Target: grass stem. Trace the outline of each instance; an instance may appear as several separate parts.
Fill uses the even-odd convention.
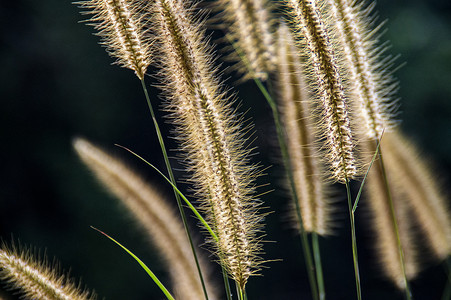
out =
[[[321,300],[325,300],[326,296],[324,284],[322,267],[320,251],[318,238],[318,234],[316,232],[312,232],[312,241],[313,253],[315,265],[316,275],[318,286],[319,299]]]
[[[302,218],[300,211],[299,203],[291,168],[289,161],[289,155],[285,141],[283,127],[280,120],[280,116],[277,109],[277,105],[263,84],[258,78],[253,78],[271,108],[277,132],[278,139],[283,159],[285,170],[290,183],[290,188],[295,202],[296,214],[300,228],[301,243],[303,248],[305,261],[306,263],[308,276],[314,300],[320,300],[318,288],[320,285],[323,289],[322,293],[324,294],[324,284],[321,270],[317,275],[315,280],[315,269],[310,248],[310,244],[307,235],[307,233],[304,229]],[[320,283],[316,281],[321,281]]]
[[[169,177],[173,185],[176,186],[176,181],[172,171],[172,168],[169,161],[166,149],[162,135],[152,106],[145,82],[144,78],[141,79],[141,83],[148,107],[152,118],[161,149],[165,162]],[[179,194],[177,192],[175,188],[174,190],[175,196],[179,210],[185,229],[187,236],[189,240],[193,255],[195,260],[196,266],[198,270],[199,276],[205,297],[206,300],[208,300],[208,295],[196,252],[192,238],[190,234],[186,217]]]
[[[412,299],[410,287],[409,283],[407,279],[405,267],[405,262],[404,255],[399,234],[398,226],[393,202],[390,191],[389,183],[387,177],[382,154],[382,149],[379,149],[378,157],[379,157],[381,171],[384,179],[384,183],[386,188],[387,197],[389,202],[390,212],[393,221],[393,225],[395,232],[397,243],[401,264],[402,271],[404,279],[405,287],[405,299],[410,300]]]
[[[346,178],[345,182],[347,193],[347,197],[350,220],[352,237],[352,248],[354,268],[355,277],[356,285],[357,299],[360,300],[362,299],[361,292],[360,276],[359,269],[358,258],[357,247],[355,227],[355,213],[354,213],[352,200],[349,180]]]
[[[449,255],[447,259],[446,258],[445,266],[447,273],[447,279],[443,294],[441,300],[451,300],[451,258]]]

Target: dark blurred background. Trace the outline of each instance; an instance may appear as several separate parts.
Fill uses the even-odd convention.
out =
[[[79,9],[68,1],[54,0],[38,1],[0,1],[0,237],[6,242],[19,240],[23,245],[32,245],[50,258],[57,257],[62,267],[106,299],[163,299],[161,293],[137,263],[116,246],[88,226],[93,225],[107,232],[134,251],[164,282],[168,281],[164,265],[159,263],[158,255],[117,202],[100,188],[77,158],[71,146],[73,136],[83,136],[109,149],[126,160],[147,178],[159,185],[171,202],[171,190],[154,172],[127,153],[113,146],[115,142],[128,147],[163,169],[164,165],[139,82],[132,71],[112,65],[112,60],[100,46],[92,28],[79,23],[84,17],[79,14]],[[399,56],[398,65],[405,64],[394,74],[400,80],[401,127],[419,146],[435,165],[433,169],[444,183],[446,192],[450,196],[451,170],[451,2],[446,0],[424,1],[417,0],[403,1],[379,0],[377,6],[381,20],[389,19],[383,39],[390,40],[392,47],[389,52]],[[300,253],[299,239],[294,233],[286,217],[289,200],[282,188],[283,182],[275,135],[270,112],[253,83],[240,84],[237,89],[242,108],[255,123],[259,158],[265,166],[272,165],[265,180],[271,182],[275,191],[262,197],[273,213],[267,217],[267,239],[278,243],[268,243],[265,248],[268,259],[284,259],[279,262],[268,263],[269,269],[264,269],[262,277],[252,278],[249,283],[249,299],[310,299],[308,282]],[[342,187],[337,186],[337,230],[334,236],[321,240],[326,287],[329,299],[355,299],[355,294],[347,214]],[[357,219],[363,299],[403,299],[403,295],[381,276],[372,249],[372,236],[365,219]],[[427,267],[411,285],[416,300],[440,299],[447,273],[441,264]],[[152,88],[151,95],[155,107],[159,107],[158,90]],[[164,134],[169,134],[168,126],[163,126]],[[176,147],[169,139],[170,149]],[[227,84],[232,85],[235,79],[230,79]]]

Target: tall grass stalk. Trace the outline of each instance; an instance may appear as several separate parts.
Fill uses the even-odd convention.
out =
[[[312,297],[316,300],[321,299],[321,295],[325,295],[322,271],[318,272],[314,270],[317,267],[321,267],[319,247],[313,248],[313,251],[316,251],[312,257],[311,248],[307,233],[305,230],[299,203],[296,187],[290,162],[289,154],[285,139],[286,135],[281,120],[277,105],[272,96],[260,79],[255,74],[253,69],[250,65],[247,57],[242,51],[240,47],[229,37],[228,38],[229,42],[233,47],[236,53],[247,70],[246,75],[252,78],[269,105],[273,116],[273,120],[275,125],[278,139],[278,143],[281,151],[284,168],[287,177],[289,181],[290,190],[295,204],[295,214],[298,221],[302,247],[308,276],[311,289]],[[323,288],[320,291],[319,287]]]
[[[401,242],[395,210],[393,200],[391,195],[390,188],[385,167],[382,153],[382,149],[379,149],[378,155],[380,167],[381,168],[385,186],[390,209],[390,215],[392,219],[395,233],[398,250],[398,254],[400,259],[400,263],[404,281],[405,289],[405,296],[406,300],[411,300],[412,296],[411,295],[410,285],[406,273],[406,267],[403,249]]]
[[[88,0],[76,2],[81,8],[88,9],[84,14],[94,15],[89,21],[92,26],[99,31],[97,33],[102,39],[102,43],[106,48],[109,54],[117,59],[118,64],[134,71],[140,81],[152,119],[170,179],[175,186],[176,184],[175,178],[173,174],[162,135],[152,107],[150,99],[145,82],[145,75],[148,67],[152,60],[152,55],[151,50],[152,42],[149,33],[148,21],[143,19],[150,17],[149,10],[149,3],[134,0],[130,1]],[[206,299],[208,299],[206,288],[196,252],[188,226],[184,210],[179,196],[174,189],[174,192],[179,210],[191,247],[198,271],[199,276]]]
[[[307,233],[304,229],[303,221],[300,208],[295,184],[291,167],[289,155],[285,141],[285,133],[281,122],[279,113],[275,102],[263,84],[258,78],[253,78],[256,84],[264,96],[271,109],[273,116],[273,118],[276,128],[279,146],[281,151],[282,157],[287,178],[288,178],[291,191],[295,205],[296,216],[298,221],[301,240],[301,244],[303,249],[307,272],[312,293],[313,298],[316,300],[320,299],[320,295],[325,294],[325,290],[321,291],[319,289],[320,285],[324,288],[322,273],[315,272],[315,266],[322,265],[319,263],[314,264],[314,258],[320,259],[319,251],[319,246],[313,249],[318,251],[312,258],[311,248]],[[317,282],[321,280],[321,284]]]
[[[208,296],[206,287],[199,261],[190,231],[189,230],[185,212],[183,207],[181,201],[180,197],[175,188],[176,186],[176,182],[168,156],[164,141],[152,106],[144,78],[141,81],[142,88],[145,95],[146,101],[149,109],[160,146],[164,159],[169,178],[172,183],[174,187],[174,193],[185,230],[189,241],[199,274],[199,278],[201,282],[205,297],[208,300]]]
[[[346,188],[347,195],[347,199],[349,214],[351,230],[352,248],[354,271],[356,287],[357,299],[362,300],[360,275],[358,258],[357,243],[356,237],[355,222],[355,215],[354,204],[352,200],[352,196],[351,193],[349,180],[346,178],[345,184]]]

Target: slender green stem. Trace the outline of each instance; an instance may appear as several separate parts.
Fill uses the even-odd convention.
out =
[[[410,285],[407,279],[405,265],[404,255],[400,238],[397,221],[393,202],[390,191],[390,189],[387,177],[382,153],[382,149],[379,149],[379,154],[378,154],[383,177],[390,209],[390,213],[391,215],[396,236],[399,255],[401,262],[401,266],[404,279],[405,287],[405,296],[406,300],[411,300],[412,298],[411,294]]]
[[[353,257],[354,269],[356,285],[357,299],[360,300],[362,299],[361,292],[360,276],[359,269],[358,258],[357,247],[355,227],[355,215],[353,210],[353,206],[350,188],[349,180],[346,177],[346,183],[345,181],[347,193],[348,206],[350,219],[352,238],[352,247]]]
[[[144,78],[140,81],[146,98],[147,103],[154,125],[157,135],[161,149],[165,162],[169,177],[174,186],[176,186],[176,181],[172,171],[172,168],[169,161],[166,149],[162,135],[153,109],[151,103],[150,99],[145,82]],[[189,230],[187,221],[180,197],[176,190],[174,188],[174,193],[182,220],[184,225],[187,236],[189,240],[192,251],[198,271],[205,298],[208,300],[208,296],[205,284],[200,266],[194,244]]]
[[[442,296],[441,300],[451,300],[451,258],[449,255],[445,263],[446,264],[445,268],[447,269],[447,282]]]
[[[139,264],[148,274],[152,279],[165,295],[168,300],[175,300],[174,298],[167,289],[152,271],[148,268],[146,264],[127,248],[113,238],[107,234],[96,228],[92,226],[91,227],[91,228],[97,231],[115,243],[119,246],[124,250],[139,263]]]
[[[277,132],[278,140],[282,154],[285,170],[290,183],[290,189],[292,193],[295,204],[297,217],[300,229],[301,243],[303,248],[309,281],[311,286],[312,294],[314,300],[319,300],[320,291],[318,291],[318,284],[324,288],[322,273],[321,271],[319,276],[315,277],[315,270],[312,257],[310,250],[310,244],[305,230],[304,229],[302,218],[300,211],[296,189],[290,162],[289,153],[285,141],[285,135],[276,104],[272,97],[263,84],[259,79],[254,76],[252,77],[271,108]],[[233,41],[229,37],[229,41],[247,68],[251,75],[254,75],[249,63],[246,57]],[[322,282],[317,284],[316,280],[320,280]],[[324,290],[322,292],[324,295]]]
[[[380,147],[380,141],[379,141],[375,152],[373,156],[369,166],[362,181],[352,209],[352,213],[353,211],[354,215],[358,205],[358,204],[360,200],[361,194],[363,190],[363,187],[370,171],[378,155]]]
[[[247,297],[244,289],[242,289],[240,285],[237,283],[236,282],[236,287],[238,300],[246,300]]]
[[[314,259],[315,263],[317,282],[318,282],[319,298],[321,300],[325,300],[326,296],[323,278],[322,266],[321,259],[320,250],[319,246],[318,235],[316,232],[312,232],[312,243]]]
[[[229,278],[228,277],[227,272],[223,265],[221,264],[223,278],[226,294],[227,300],[232,300],[232,294],[230,286]]]
[[[322,275],[322,272],[320,272],[321,277],[317,275],[315,280],[315,270],[309,243],[306,231],[304,229],[302,217],[300,211],[299,203],[291,168],[289,155],[284,136],[285,136],[275,101],[273,99],[260,80],[254,77],[254,80],[267,101],[272,111],[277,133],[279,144],[283,159],[285,170],[290,183],[290,188],[295,202],[296,214],[300,228],[301,241],[304,253],[304,257],[306,262],[308,276],[314,300],[320,300],[318,295],[322,292],[324,295],[324,290],[320,292],[318,289],[318,285],[324,287]],[[321,280],[322,282],[317,284],[317,280]]]

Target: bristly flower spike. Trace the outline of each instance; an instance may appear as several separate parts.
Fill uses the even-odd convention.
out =
[[[377,46],[377,34],[381,26],[371,29],[366,25],[372,23],[371,13],[374,7],[374,3],[364,7],[364,2],[358,3],[354,0],[328,0],[331,13],[327,19],[331,28],[336,28],[338,42],[344,50],[344,63],[349,71],[349,81],[352,85],[352,93],[355,100],[356,111],[361,117],[365,125],[361,131],[370,139],[380,139],[382,132],[394,127],[396,123],[391,117],[396,107],[391,98],[397,88],[397,83],[392,77],[389,68],[392,61],[389,56],[385,59],[379,59],[386,48]]]
[[[73,144],[75,149],[82,160],[104,186],[122,202],[139,224],[146,232],[152,243],[166,261],[172,280],[176,296],[188,300],[195,300],[204,298],[202,287],[194,259],[192,255],[189,241],[184,231],[183,225],[180,219],[168,205],[156,186],[148,184],[130,168],[118,159],[84,139],[76,138]],[[214,285],[209,277],[204,277],[209,297],[214,299],[218,298],[214,290]],[[208,273],[209,269],[204,260],[199,260],[202,271]]]
[[[139,79],[143,80],[148,67],[151,62],[151,41],[148,34],[147,21],[148,16],[147,7],[149,4],[142,0],[88,0],[84,1],[75,2],[81,8],[87,10],[81,13],[94,16],[90,19],[86,21],[98,31],[97,35],[101,37],[101,44],[105,46],[108,53],[113,57],[117,59],[116,63],[121,66],[133,70]]]
[[[96,295],[86,290],[82,290],[79,285],[74,284],[73,280],[64,275],[57,274],[58,265],[50,266],[46,260],[39,262],[33,257],[29,250],[21,249],[17,249],[14,245],[10,247],[4,245],[0,251],[0,277],[4,280],[8,281],[11,287],[15,289],[20,289],[25,298],[30,299],[61,300],[96,300]]]
[[[166,108],[171,114],[171,120],[177,127],[177,137],[184,153],[183,161],[192,175],[188,178],[194,185],[196,197],[200,200],[207,219],[219,239],[213,243],[220,261],[230,276],[243,291],[250,276],[255,274],[259,271],[262,260],[259,256],[261,252],[260,232],[264,215],[258,212],[260,204],[255,195],[255,180],[260,169],[249,163],[250,150],[244,147],[245,140],[240,118],[236,116],[230,100],[221,89],[222,85],[215,74],[213,58],[202,28],[203,24],[195,13],[195,8],[189,1],[171,0],[156,0],[154,4],[153,28],[156,32],[159,64],[161,69],[162,88],[167,99]]]
[[[286,24],[282,23],[279,27],[277,38],[277,47],[278,67],[277,78],[280,103],[279,107],[283,116],[282,120],[286,131],[287,146],[291,163],[304,230],[308,232],[315,232],[321,235],[327,234],[329,230],[329,203],[327,203],[323,180],[321,175],[322,165],[318,157],[318,152],[315,146],[315,136],[313,120],[311,115],[312,107],[304,78],[304,72],[292,34]]]
[[[214,2],[216,7],[223,10],[219,15],[221,23],[230,38],[236,45],[242,56],[236,66],[239,72],[244,74],[244,79],[248,79],[257,78],[264,81],[268,79],[268,74],[275,69],[276,63],[276,59],[272,25],[271,8],[268,0],[218,0]],[[231,55],[235,59],[237,55]]]
[[[342,82],[343,80],[339,70],[338,62],[320,11],[315,1],[299,0],[285,0],[287,6],[291,8],[288,13],[292,16],[293,23],[300,46],[307,61],[306,65],[311,80],[316,82],[316,93],[311,94],[318,94],[318,100],[322,119],[319,123],[320,133],[326,140],[325,150],[327,159],[332,171],[332,179],[339,182],[344,183],[360,174],[354,154],[355,145],[349,117],[349,109]]]

